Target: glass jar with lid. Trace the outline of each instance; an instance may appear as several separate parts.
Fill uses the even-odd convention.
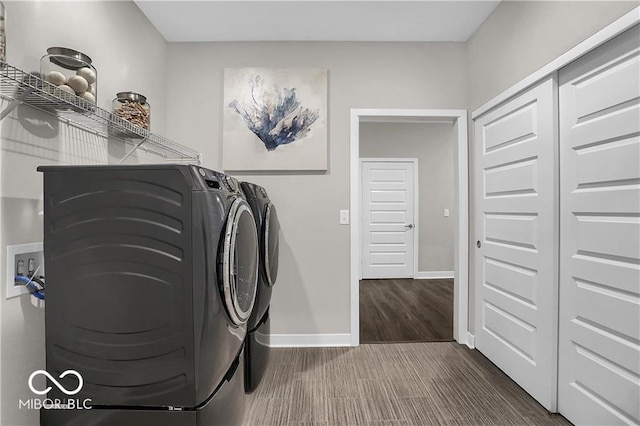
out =
[[[6,16],[5,13],[5,8],[4,4],[0,1],[0,62],[6,62],[6,44],[5,23]]]
[[[47,54],[41,58],[40,67],[42,78],[65,92],[79,96],[87,101],[95,104],[97,97],[97,72],[90,57],[83,53],[72,49],[61,47],[51,47],[47,49]]]
[[[150,130],[150,106],[145,96],[134,92],[118,92],[112,103],[112,110],[114,114],[132,123],[133,124],[146,130]]]

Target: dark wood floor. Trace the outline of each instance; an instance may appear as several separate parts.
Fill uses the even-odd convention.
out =
[[[453,341],[453,279],[422,280],[404,279],[387,279],[383,280],[360,280],[360,343],[418,342]]]
[[[290,425],[439,425],[571,425],[564,418],[549,413],[494,365],[478,352],[454,342],[424,343],[363,345],[353,348],[281,348],[272,350],[271,361],[263,379],[257,390],[248,396],[244,422],[245,426]]]

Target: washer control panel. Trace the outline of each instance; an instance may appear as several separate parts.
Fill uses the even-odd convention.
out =
[[[239,193],[241,192],[240,184],[236,179],[228,175],[202,167],[193,167],[194,171],[209,188],[218,189],[222,189],[230,192]]]
[[[226,175],[223,177],[226,188],[231,192],[240,192],[240,187],[238,181],[234,178],[230,176]]]

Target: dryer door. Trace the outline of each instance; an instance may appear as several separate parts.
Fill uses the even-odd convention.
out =
[[[269,286],[273,286],[277,278],[278,268],[279,244],[279,235],[280,227],[275,207],[272,203],[268,203],[265,207],[264,221],[263,226],[262,257],[264,268],[264,272]]]
[[[243,324],[250,316],[256,297],[259,258],[258,251],[258,239],[254,216],[247,202],[238,198],[233,202],[228,215],[225,234],[223,257],[223,269],[222,273],[224,297],[226,308],[232,321],[237,325]]]

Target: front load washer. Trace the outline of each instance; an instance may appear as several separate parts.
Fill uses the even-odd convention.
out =
[[[71,375],[59,378],[67,370],[78,371],[84,382],[80,391],[72,397],[76,401],[90,401],[91,410],[63,409],[41,409],[41,425],[143,425],[162,426],[191,425],[232,425],[242,423],[245,402],[243,345],[247,329],[246,323],[254,307],[259,260],[257,231],[251,208],[239,193],[237,181],[223,174],[195,166],[179,165],[140,165],[136,166],[50,166],[38,168],[44,172],[44,254],[47,267],[46,334],[46,369],[65,389],[75,389],[79,382]],[[69,399],[53,382],[48,399]]]
[[[280,227],[275,207],[269,198],[265,189],[258,185],[247,182],[242,182],[241,187],[253,212],[259,236],[260,262],[256,300],[252,314],[247,324],[248,328],[245,349],[245,392],[252,392],[256,389],[264,374],[269,360],[270,327],[269,311],[272,289],[276,281],[278,271],[279,251],[279,237]]]

